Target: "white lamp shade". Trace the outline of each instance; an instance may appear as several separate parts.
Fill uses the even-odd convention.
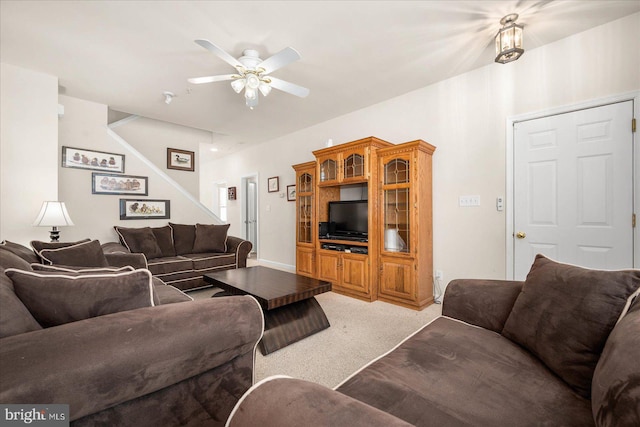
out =
[[[70,226],[74,225],[69,215],[64,202],[52,201],[45,201],[42,205],[40,212],[33,224],[33,226]]]

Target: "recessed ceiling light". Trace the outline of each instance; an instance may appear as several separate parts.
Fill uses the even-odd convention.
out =
[[[209,151],[216,152],[218,151],[218,148],[213,147],[209,149],[211,150]]]

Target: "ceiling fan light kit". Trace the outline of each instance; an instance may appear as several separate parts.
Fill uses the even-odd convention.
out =
[[[235,68],[238,74],[234,74],[189,78],[189,83],[198,84],[230,80],[232,89],[238,94],[244,91],[246,105],[251,109],[255,108],[258,104],[259,91],[265,98],[273,88],[304,98],[309,94],[309,89],[266,75],[299,59],[300,55],[291,47],[286,48],[265,60],[260,59],[259,54],[256,50],[250,49],[243,50],[243,56],[237,59],[207,40],[194,40],[198,45],[210,51]]]
[[[495,43],[496,55],[495,62],[505,64],[516,60],[520,58],[524,52],[523,45],[523,26],[515,23],[519,16],[520,15],[514,13],[505,16],[501,19],[500,23],[502,27],[495,36]]]

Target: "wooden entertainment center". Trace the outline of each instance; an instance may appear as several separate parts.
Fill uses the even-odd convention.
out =
[[[316,160],[292,166],[296,172],[296,273],[331,282],[333,291],[368,301],[380,300],[420,310],[433,303],[432,218],[432,157],[435,147],[421,140],[395,145],[374,137],[370,137],[314,151]],[[320,237],[320,223],[329,228],[329,202],[368,199],[368,231],[365,237],[351,238],[340,238],[326,232]]]

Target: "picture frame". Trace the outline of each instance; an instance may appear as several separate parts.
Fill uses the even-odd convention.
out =
[[[91,170],[96,170],[106,172],[124,173],[125,169],[125,155],[116,153],[105,152],[87,149],[66,146],[62,146],[62,162],[61,166],[67,168],[73,168]]]
[[[279,177],[270,177],[272,178],[268,178],[268,191],[269,193],[274,192],[278,192],[279,190]]]
[[[152,219],[170,219],[170,200],[131,199],[120,199],[120,220],[127,220]]]
[[[237,190],[236,192],[236,187],[229,187],[228,190],[227,199],[230,200],[236,200]]]
[[[296,186],[295,184],[293,185],[287,185],[287,200],[290,201],[295,201],[296,199]]]
[[[172,148],[167,148],[167,169],[170,169],[195,172],[195,152],[191,151],[184,150]]]
[[[110,173],[92,172],[92,194],[111,195],[129,195],[148,196],[148,177],[142,176],[126,175],[114,174]]]

